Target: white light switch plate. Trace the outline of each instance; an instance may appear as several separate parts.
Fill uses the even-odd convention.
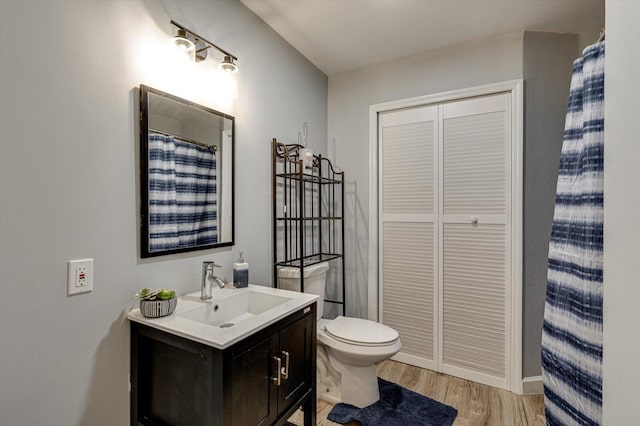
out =
[[[89,292],[93,290],[93,259],[83,259],[81,260],[72,260],[68,262],[68,295]]]

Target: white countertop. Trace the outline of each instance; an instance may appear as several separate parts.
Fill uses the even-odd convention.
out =
[[[251,285],[247,288],[242,289],[226,288],[222,289],[214,288],[213,297],[210,301],[201,301],[199,292],[192,293],[178,297],[177,307],[173,314],[159,318],[147,318],[143,316],[138,308],[132,309],[127,316],[132,321],[220,349],[225,349],[258,331],[297,311],[302,308],[310,305],[318,299],[317,295],[297,292],[256,285]],[[176,315],[201,307],[205,304],[223,303],[224,299],[244,291],[250,290],[258,292],[286,297],[290,300],[274,308],[238,323],[232,327],[224,328],[184,318]]]

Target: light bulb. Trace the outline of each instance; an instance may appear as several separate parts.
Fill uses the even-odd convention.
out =
[[[187,34],[185,30],[179,29],[177,33],[176,37],[173,38],[173,42],[180,52],[187,56],[192,60],[195,60],[195,46],[193,42],[189,39]]]
[[[232,73],[236,73],[237,71],[237,66],[234,62],[232,57],[228,55],[225,55],[223,61],[218,65],[218,69],[225,72]]]

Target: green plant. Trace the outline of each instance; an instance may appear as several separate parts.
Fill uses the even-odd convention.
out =
[[[157,300],[167,300],[171,299],[175,297],[175,291],[171,290],[163,289],[158,289],[152,290],[148,288],[142,288],[137,294],[136,292],[135,298],[141,300],[146,300],[150,301]]]

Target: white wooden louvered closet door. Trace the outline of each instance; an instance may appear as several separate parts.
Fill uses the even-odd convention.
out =
[[[509,342],[510,288],[509,284],[511,259],[510,239],[511,171],[511,98],[507,93],[469,99],[440,105],[441,129],[440,151],[441,175],[440,236],[441,258],[441,363],[443,372],[507,389]]]
[[[380,259],[381,322],[398,330],[402,344],[402,351],[395,359],[427,368],[435,368],[436,351],[437,311],[436,299],[437,279],[437,227],[438,201],[437,186],[438,172],[437,149],[438,132],[437,107],[433,106],[381,113],[379,119],[380,151],[379,163]]]
[[[511,184],[512,162],[511,97],[509,92],[414,108],[379,113],[379,277],[381,322],[398,330],[403,348],[393,359],[507,389],[509,388],[511,291]]]

